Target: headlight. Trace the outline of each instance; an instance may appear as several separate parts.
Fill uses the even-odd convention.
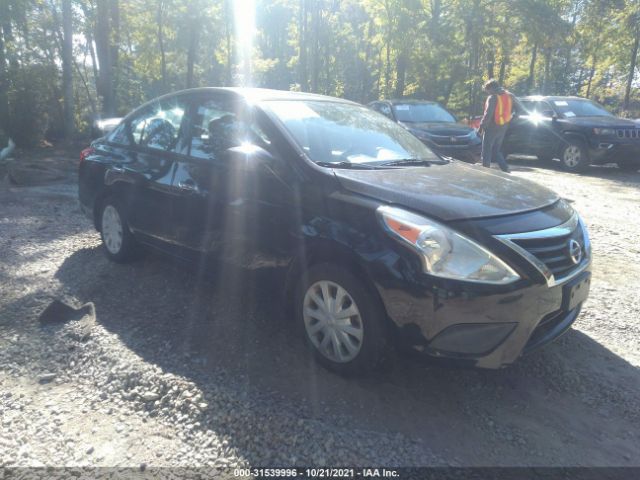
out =
[[[615,134],[615,130],[611,128],[594,128],[593,130],[596,135],[613,135]]]
[[[426,218],[398,208],[382,206],[377,209],[378,217],[387,232],[402,243],[409,246],[420,255],[425,273],[444,278],[494,284],[507,284],[515,281],[520,278],[516,272],[493,254],[470,239],[445,226]]]
[[[591,246],[589,234],[585,224],[581,217],[578,217],[580,227],[582,231],[583,237],[584,246],[585,254],[586,257],[589,258],[591,257]]]

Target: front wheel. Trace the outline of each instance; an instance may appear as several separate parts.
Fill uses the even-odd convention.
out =
[[[130,231],[124,210],[120,207],[119,202],[112,198],[107,198],[102,204],[100,215],[100,229],[101,237],[105,253],[110,260],[119,263],[126,263],[134,258],[138,250],[138,246],[135,239]]]
[[[298,321],[303,325],[305,338],[317,361],[330,370],[346,375],[359,374],[372,370],[380,364],[386,350],[387,340],[384,309],[379,299],[363,282],[348,270],[331,264],[320,264],[310,268],[297,296]]]
[[[584,170],[589,164],[588,152],[583,142],[576,140],[570,140],[563,148],[560,154],[560,159],[562,167],[567,171],[574,172],[578,172]]]

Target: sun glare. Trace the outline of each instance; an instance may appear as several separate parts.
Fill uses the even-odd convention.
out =
[[[233,0],[235,28],[235,37],[237,48],[238,82],[240,86],[252,86],[253,81],[252,74],[252,65],[253,47],[255,32],[255,0]]]

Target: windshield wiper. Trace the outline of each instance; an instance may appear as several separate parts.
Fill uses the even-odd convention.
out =
[[[449,162],[445,160],[432,160],[412,158],[402,159],[386,162],[379,165],[384,166],[405,166],[418,165],[429,166],[433,164],[437,164],[439,165],[444,164]]]
[[[321,162],[315,162],[318,166],[333,168],[360,169],[370,170],[373,169],[377,169],[378,167],[373,165],[360,163],[354,163],[345,161],[335,162],[325,162],[319,161]]]

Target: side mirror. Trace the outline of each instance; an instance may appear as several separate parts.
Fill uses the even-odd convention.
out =
[[[559,118],[558,114],[554,113],[551,117],[552,121],[554,122],[558,120]]]
[[[257,145],[245,143],[244,144],[230,148],[225,151],[224,156],[230,167],[235,168],[240,168],[244,170],[251,171],[255,170],[265,163],[271,163],[274,159],[273,155],[263,148]]]

